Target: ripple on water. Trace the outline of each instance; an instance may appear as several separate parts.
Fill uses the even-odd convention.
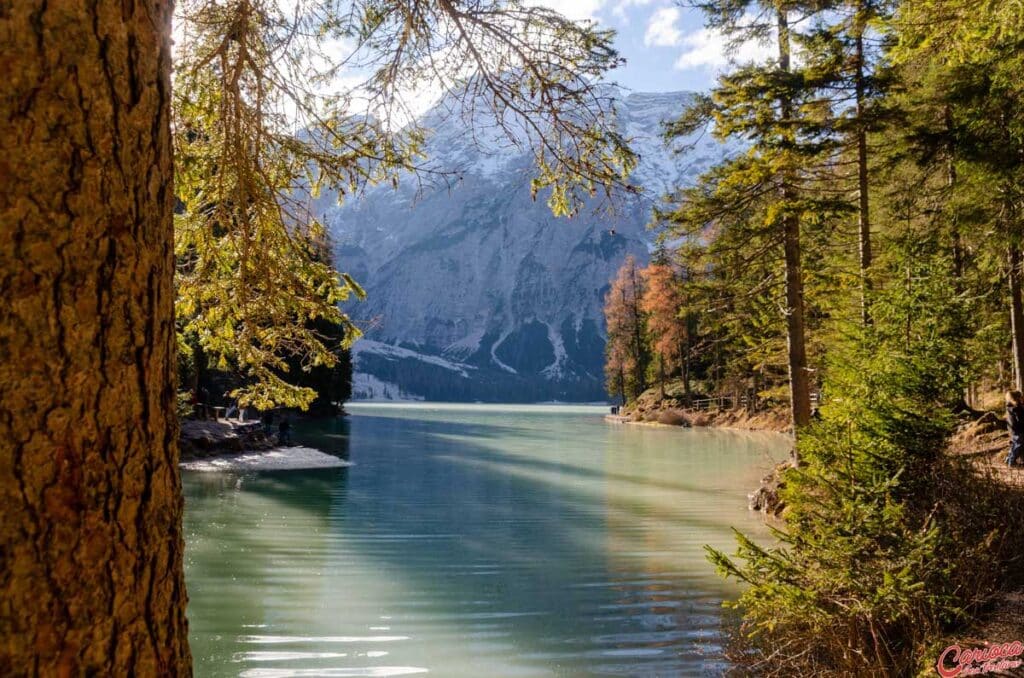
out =
[[[300,678],[311,677],[334,678],[364,677],[373,678],[383,678],[428,673],[428,669],[420,667],[394,666],[377,666],[373,667],[339,668],[328,667],[311,669],[266,668],[244,670],[238,674],[241,678]]]
[[[737,435],[605,426],[601,410],[544,408],[378,408],[355,405],[350,420],[295,431],[304,443],[343,453],[337,446],[347,444],[353,468],[237,476],[185,475],[187,576],[191,641],[197,677],[401,676],[428,673],[447,678],[490,676],[650,676],[715,675],[727,668],[722,659],[721,603],[737,589],[720,581],[704,558],[703,544],[732,549],[732,526],[764,536],[759,520],[745,510],[745,493],[787,448]]]

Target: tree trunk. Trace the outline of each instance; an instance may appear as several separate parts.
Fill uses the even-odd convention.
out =
[[[632,290],[633,296],[630,310],[633,321],[633,335],[636,364],[636,374],[637,396],[641,395],[646,389],[647,356],[643,344],[643,321],[641,313],[641,288],[636,269],[635,264],[631,271]]]
[[[1011,245],[1008,252],[1010,303],[1012,350],[1015,384],[1015,390],[1024,391],[1024,378],[1022,368],[1024,368],[1024,302],[1022,302],[1021,279],[1021,254],[1018,245]]]
[[[965,261],[961,233],[958,221],[958,216],[955,212],[950,218],[954,283],[956,294],[962,293]],[[951,106],[947,104],[944,109],[944,117],[945,129],[948,139],[946,146],[946,186],[951,195],[957,181],[957,172],[955,163],[956,151],[955,144],[953,140],[955,132]]]
[[[787,317],[787,331],[792,413],[792,420],[795,433],[809,423],[811,413],[808,372],[806,359],[802,272],[800,259],[799,222],[795,218],[787,217],[785,228],[786,289]]]
[[[686,317],[687,328],[681,350],[681,374],[683,383],[684,395],[688,405],[692,398],[691,375],[691,338],[689,314]]]
[[[0,309],[0,526],[0,675],[104,675],[176,676],[190,674],[182,558],[182,507],[175,420],[172,216],[172,157],[169,122],[170,3],[159,0],[0,0],[0,35],[4,40],[0,105],[0,271],[4,299]]]
[[[787,340],[791,398],[791,417],[795,436],[810,422],[810,405],[809,384],[806,355],[803,292],[800,239],[800,219],[792,210],[797,198],[791,171],[783,169],[781,195],[784,211],[782,222],[785,262]],[[777,14],[780,69],[787,72],[790,68],[790,38],[786,10],[779,10]],[[788,130],[792,117],[792,101],[784,94],[780,99],[781,122],[784,130]],[[793,143],[793,131],[784,131],[788,142]],[[794,461],[799,462],[797,453],[794,448]]]
[[[868,163],[867,135],[864,122],[866,93],[864,67],[865,63],[863,27],[858,17],[858,28],[855,40],[855,50],[856,70],[855,75],[857,130],[858,200],[859,236],[862,320],[864,325],[871,324],[870,303],[871,281],[869,272],[872,262],[872,252],[869,204]]]
[[[955,331],[957,368],[955,374],[964,396],[963,402],[957,404],[956,410],[972,412],[974,401],[971,394],[971,385],[967,382],[968,366],[966,341],[972,335],[966,313],[962,310],[955,315]],[[950,230],[953,288],[956,297],[961,297],[965,289],[964,276],[966,262],[962,236],[957,213],[955,209],[946,219]],[[946,185],[948,196],[952,196],[957,182],[955,135],[955,130],[951,107],[948,103],[944,108],[944,120],[947,139],[945,146],[946,158]]]
[[[665,382],[665,377],[664,360],[663,356],[659,355],[658,357],[659,373],[659,382],[661,399],[664,401],[666,399]]]

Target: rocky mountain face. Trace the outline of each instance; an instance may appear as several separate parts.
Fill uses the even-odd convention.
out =
[[[350,272],[365,288],[369,298],[347,309],[366,331],[366,338],[356,344],[354,398],[514,402],[603,400],[604,298],[609,282],[628,253],[646,261],[653,241],[646,229],[652,205],[669,187],[692,183],[699,173],[722,156],[724,149],[708,135],[687,142],[694,146],[679,154],[662,144],[660,122],[676,117],[692,95],[681,93],[625,94],[618,102],[619,119],[641,160],[632,181],[644,188],[644,195],[618,201],[616,213],[586,208],[572,219],[553,218],[542,197],[532,201],[529,184],[534,171],[528,151],[471,134],[458,119],[443,118],[437,111],[428,113],[423,124],[432,131],[426,151],[437,165],[457,172],[461,179],[454,187],[418,188],[414,181],[401,182],[399,188],[375,187],[360,198],[338,206],[333,195],[322,195],[317,204],[334,236],[340,269]]]

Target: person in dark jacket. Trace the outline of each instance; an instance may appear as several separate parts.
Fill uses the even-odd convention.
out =
[[[291,443],[290,431],[291,427],[288,416],[284,416],[278,427],[279,431],[279,444],[284,445]]]
[[[1007,421],[1011,439],[1010,449],[1006,462],[1011,468],[1021,455],[1021,447],[1024,440],[1024,397],[1020,391],[1011,391],[1006,394],[1007,416]]]

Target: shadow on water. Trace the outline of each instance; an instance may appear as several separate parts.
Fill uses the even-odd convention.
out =
[[[297,439],[353,460],[352,469],[264,474],[239,477],[188,478],[190,577],[193,622],[202,675],[237,673],[245,665],[250,675],[301,675],[259,672],[267,665],[287,672],[298,665],[323,672],[341,665],[355,674],[373,658],[371,650],[335,652],[325,638],[361,638],[374,629],[386,629],[387,668],[428,668],[440,675],[478,675],[482,665],[498,675],[577,675],[587,673],[634,675],[677,675],[720,671],[719,602],[736,591],[718,580],[703,560],[702,543],[728,544],[731,525],[750,516],[721,506],[743,499],[736,482],[737,456],[748,464],[761,443],[731,437],[694,436],[702,446],[699,463],[711,468],[704,478],[678,468],[678,438],[609,429],[598,419],[577,417],[552,422],[510,417],[487,421],[391,416],[362,412],[350,419],[297,427]],[[279,652],[278,642],[302,651]]]

